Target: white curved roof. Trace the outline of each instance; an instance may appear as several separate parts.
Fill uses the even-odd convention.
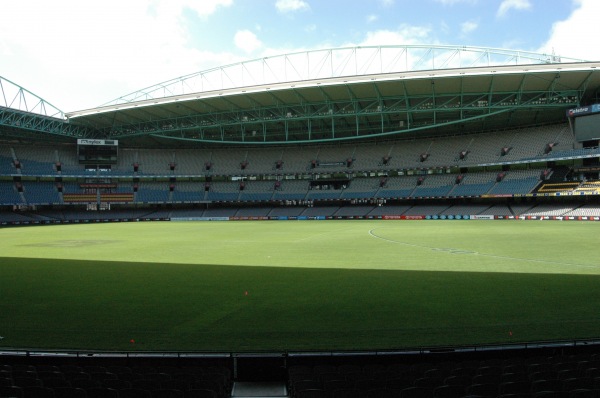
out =
[[[583,60],[562,57],[554,55],[515,50],[463,46],[425,45],[397,45],[393,46],[368,46],[313,50],[266,57],[214,68],[180,77],[154,85],[118,98],[104,105],[115,105],[154,99],[254,86],[269,85],[291,82],[311,81],[354,76],[377,75],[401,72],[430,71],[463,68],[534,64],[552,64],[566,62],[583,62]]]

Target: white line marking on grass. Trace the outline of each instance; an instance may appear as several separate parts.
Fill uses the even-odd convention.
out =
[[[375,234],[374,229],[370,229],[369,233],[372,237],[391,243],[412,247],[420,248],[429,250],[446,252],[452,254],[470,254],[492,258],[521,261],[568,266],[570,266],[595,269],[600,268],[599,266],[588,265],[575,263],[569,263],[557,261],[536,259],[520,258],[517,257],[503,256],[488,254],[473,251],[451,248],[441,248],[403,242],[383,237]]]

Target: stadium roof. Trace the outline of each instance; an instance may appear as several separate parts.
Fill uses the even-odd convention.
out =
[[[548,123],[564,120],[566,110],[596,99],[600,85],[599,62],[566,59],[552,55],[486,48],[438,46],[380,46],[317,50],[258,59],[217,68],[174,79],[119,98],[104,106],[66,114],[69,136],[119,139],[123,144],[138,145],[275,144],[342,141],[383,137],[448,134]]]

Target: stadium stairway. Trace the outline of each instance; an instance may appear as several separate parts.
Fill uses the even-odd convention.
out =
[[[289,397],[285,382],[234,382],[231,394],[231,397],[242,398],[285,398]]]
[[[231,389],[231,397],[238,398],[286,398],[290,397],[287,385],[287,371],[285,367],[285,359],[280,356],[250,356],[244,357],[239,357],[235,359],[234,370],[235,379]]]

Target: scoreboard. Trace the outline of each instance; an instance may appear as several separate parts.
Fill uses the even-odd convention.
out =
[[[77,152],[79,164],[96,165],[111,165],[117,163],[118,155],[118,140],[85,139],[77,139]]]
[[[567,112],[567,116],[573,127],[576,139],[579,142],[600,140],[600,104],[592,104],[594,105],[584,106],[568,110]]]

